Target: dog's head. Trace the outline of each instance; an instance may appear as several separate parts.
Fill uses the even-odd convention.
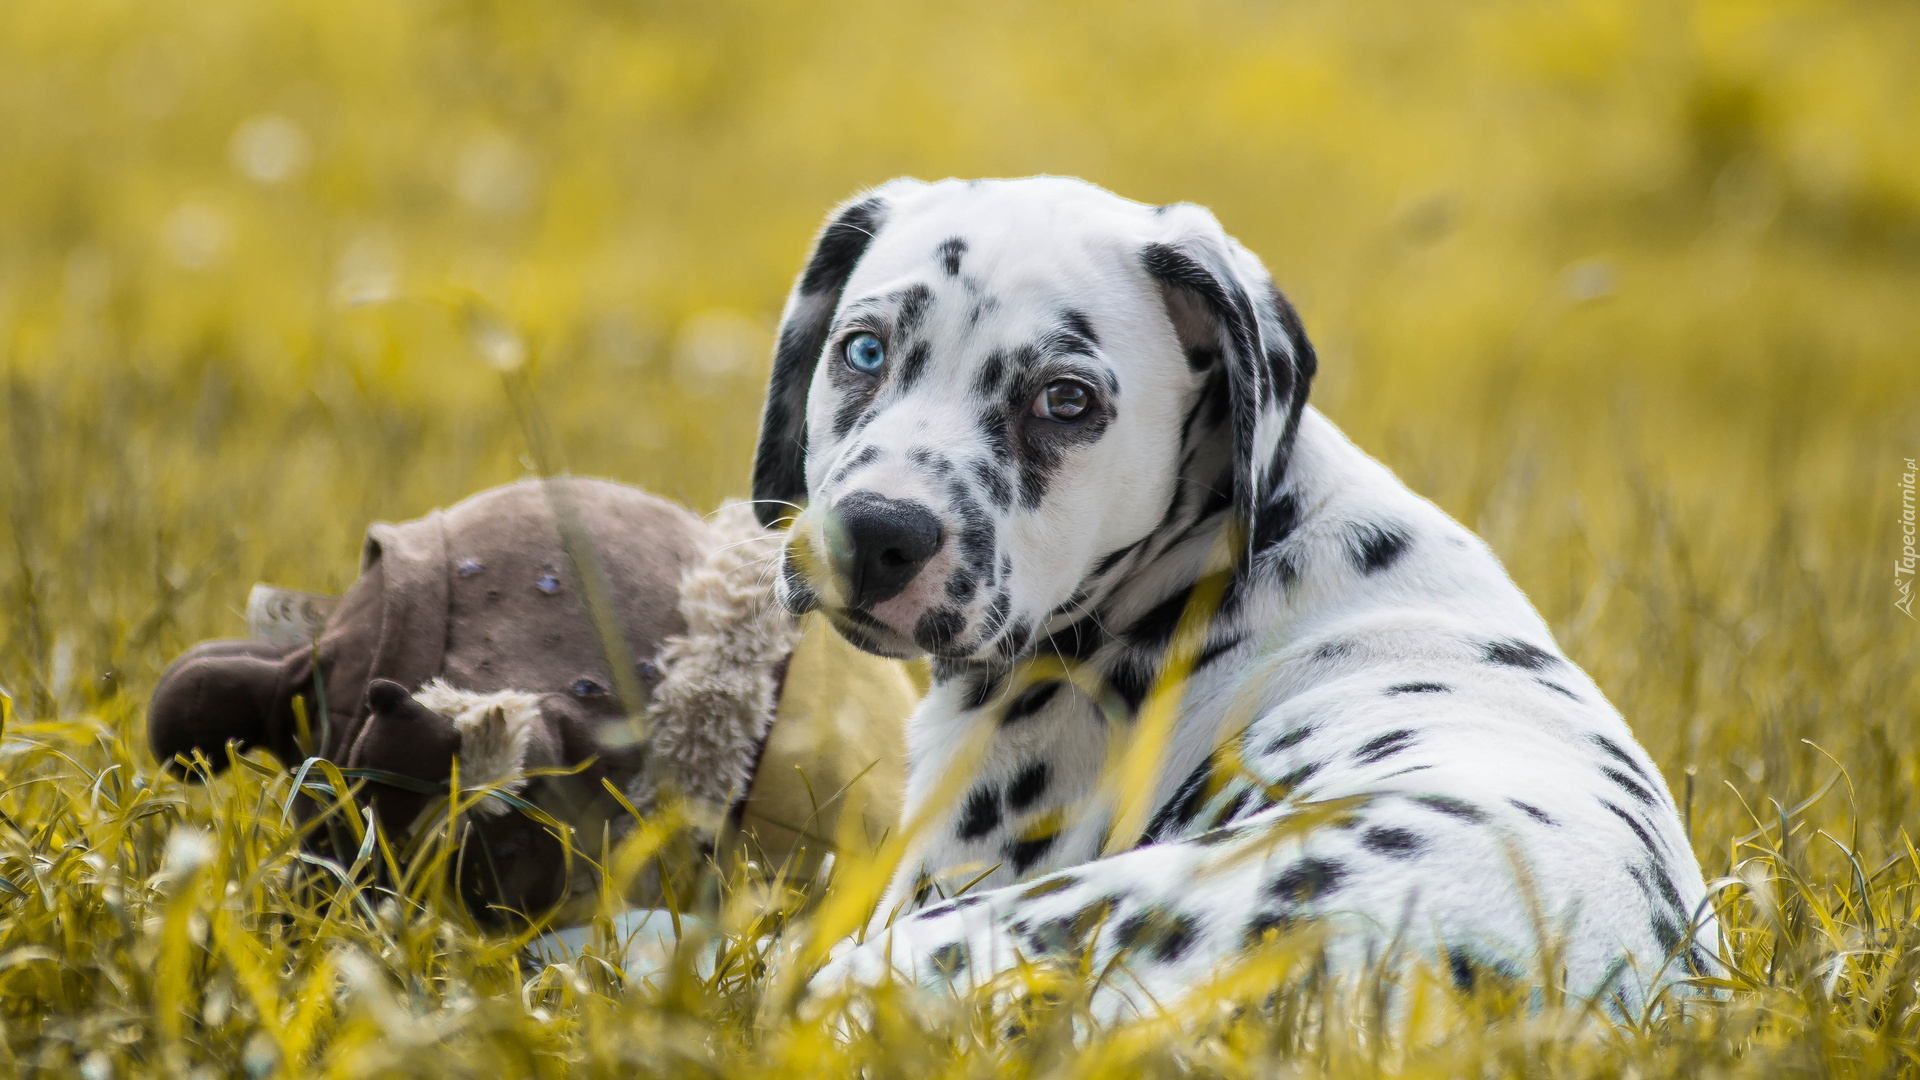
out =
[[[961,659],[1015,658],[1037,635],[1057,629],[1134,567],[1173,520],[1230,519],[1254,536],[1287,456],[1316,361],[1296,316],[1256,258],[1225,234],[1209,212],[1186,203],[1151,208],[1072,179],[1035,178],[1005,181],[892,182],[839,208],[824,226],[784,311],[755,466],[754,494],[763,523],[794,517],[778,593],[792,611],[822,609],[849,640],[873,652]]]

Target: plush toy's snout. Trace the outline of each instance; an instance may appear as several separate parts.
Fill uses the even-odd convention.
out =
[[[280,754],[279,742],[286,736],[288,704],[280,697],[288,662],[285,648],[261,641],[237,640],[202,642],[172,663],[155,689],[149,711],[149,741],[156,760],[177,772],[183,771],[177,758],[190,757],[196,749],[209,756],[216,772],[227,764],[222,748],[235,742],[240,750],[261,746]]]

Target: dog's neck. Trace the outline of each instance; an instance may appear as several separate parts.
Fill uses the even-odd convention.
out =
[[[1195,583],[1211,571],[1231,567],[1237,582],[1248,570],[1245,521],[1241,509],[1235,506],[1230,431],[1222,422],[1192,438],[1164,510],[1152,528],[1118,553],[1109,553],[1077,589],[1074,597],[1049,621],[1033,650],[1036,654],[1086,659],[1091,643],[1109,641],[1148,613],[1175,598],[1189,595]]]

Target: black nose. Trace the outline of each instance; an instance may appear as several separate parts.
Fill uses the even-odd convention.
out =
[[[840,499],[831,512],[828,524],[829,547],[834,568],[848,584],[850,606],[867,607],[898,595],[941,546],[942,532],[939,522],[927,508],[916,502],[889,499],[863,490]]]

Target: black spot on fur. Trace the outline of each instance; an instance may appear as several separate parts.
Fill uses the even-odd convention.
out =
[[[1299,563],[1299,553],[1287,552],[1268,560],[1267,564],[1277,584],[1283,589],[1289,589],[1299,581],[1301,574]]]
[[[863,393],[850,392],[839,402],[835,409],[833,423],[833,431],[836,438],[842,439],[852,432],[865,415],[872,398],[871,392]]]
[[[1246,638],[1236,635],[1227,637],[1209,644],[1196,660],[1194,667],[1195,671],[1203,669],[1244,642]]]
[[[1233,492],[1230,471],[1204,488],[1205,498],[1196,511],[1196,522],[1205,522],[1219,514],[1223,513],[1232,507]]]
[[[998,794],[992,786],[981,786],[972,791],[965,802],[957,832],[959,839],[968,841],[977,839],[988,834],[1000,825],[1002,820],[1002,811]]]
[[[1185,952],[1196,936],[1197,924],[1189,915],[1175,916],[1158,941],[1152,948],[1153,956],[1162,963],[1171,963],[1177,961]]]
[[[968,245],[963,238],[956,236],[943,241],[936,249],[936,255],[940,258],[945,273],[949,276],[958,276],[963,256],[968,249]]]
[[[951,979],[964,971],[969,961],[969,951],[965,942],[956,940],[933,950],[929,955],[929,959],[934,968],[944,978]]]
[[[1686,910],[1678,891],[1663,861],[1655,860],[1651,866],[1656,886],[1665,902],[1677,913],[1684,917]]]
[[[956,572],[949,577],[945,587],[946,596],[956,604],[964,604],[971,600],[977,590],[977,583],[968,573]]]
[[[1442,684],[1431,682],[1409,682],[1386,687],[1385,694],[1394,695],[1416,693],[1444,693],[1451,692],[1451,688]]]
[[[1120,548],[1115,550],[1100,558],[1096,563],[1093,570],[1093,576],[1098,577],[1107,574],[1123,559],[1138,547],[1144,541],[1136,541]]]
[[[1351,654],[1354,649],[1354,643],[1346,641],[1333,641],[1324,643],[1315,649],[1313,656],[1317,661],[1331,661],[1343,658]]]
[[[1540,808],[1519,800],[1508,798],[1509,803],[1541,824],[1552,826],[1556,824],[1553,818]]]
[[[1123,897],[1112,895],[1100,898],[1087,905],[1074,914],[1072,930],[1076,941],[1084,941],[1105,924],[1122,901]]]
[[[1003,470],[993,462],[977,459],[971,466],[975,479],[987,494],[989,501],[998,509],[1005,510],[1011,505],[1013,494],[1011,485]]]
[[[1708,957],[1696,944],[1687,949],[1687,959],[1693,975],[1698,976],[1708,975],[1713,973]]]
[[[916,643],[930,651],[937,651],[951,644],[966,624],[964,613],[955,609],[943,608],[928,612],[920,618],[916,624],[913,637]]]
[[[1654,784],[1652,780],[1637,760],[1621,746],[1606,736],[1596,733],[1590,733],[1587,737],[1589,741],[1625,766],[1647,783]]]
[[[1154,959],[1166,963],[1174,962],[1184,955],[1196,936],[1198,925],[1189,915],[1174,915],[1158,909],[1148,909],[1137,913],[1121,923],[1115,932],[1117,941],[1121,949],[1145,948]]]
[[[1194,588],[1190,586],[1176,592],[1152,608],[1124,632],[1125,639],[1143,648],[1162,648],[1170,641],[1180,619],[1187,607]]]
[[[1392,524],[1359,524],[1354,527],[1348,538],[1348,553],[1355,567],[1362,574],[1374,574],[1388,569],[1402,557],[1411,543],[1411,537],[1402,527]]]
[[[1575,701],[1581,701],[1578,695],[1566,687],[1543,678],[1536,678],[1535,682],[1545,688]]]
[[[994,634],[1005,625],[1011,606],[1011,597],[1005,585],[1002,585],[989,604],[983,620],[983,634]]]
[[[1183,781],[1166,803],[1157,811],[1144,834],[1142,843],[1151,843],[1190,824],[1206,800],[1211,761],[1203,760]]]
[[[1555,663],[1555,659],[1552,655],[1532,644],[1515,639],[1505,641],[1488,643],[1481,647],[1484,659],[1488,662],[1532,670],[1541,670]]]
[[[1156,674],[1148,663],[1125,661],[1116,665],[1108,676],[1108,685],[1124,704],[1129,714],[1136,714],[1152,686]]]
[[[898,340],[907,340],[918,331],[932,305],[932,291],[924,284],[914,284],[897,293],[898,309],[896,315],[895,334]]]
[[[1071,915],[1063,915],[1042,923],[1028,935],[1028,943],[1034,953],[1040,955],[1077,954],[1085,949],[1088,939],[1111,914],[1120,901],[1114,897],[1105,897],[1091,903]]]
[[[992,565],[996,547],[996,532],[982,514],[964,513],[954,539],[955,546],[962,566],[968,575],[986,582],[993,579]]]
[[[1663,954],[1670,956],[1675,954],[1684,937],[1680,927],[1664,916],[1656,915],[1650,921],[1650,928]]]
[[[1059,681],[1053,680],[1034,684],[1021,691],[1007,706],[1001,718],[1001,724],[1012,724],[1031,716],[1047,706],[1064,684]]]
[[[1321,769],[1323,763],[1315,762],[1310,762],[1295,768],[1276,782],[1276,786],[1289,792],[1304,783]]]
[[[885,453],[879,445],[868,444],[841,464],[829,478],[828,485],[833,486],[838,484],[855,471],[878,460]]]
[[[1048,834],[1043,836],[1012,841],[1003,848],[1004,855],[1011,863],[1016,874],[1022,874],[1041,859],[1052,847],[1058,838],[1058,834]]]
[[[1037,760],[1025,765],[1009,784],[1006,797],[1008,806],[1015,811],[1024,811],[1041,797],[1047,788],[1049,776],[1049,765],[1043,760]]]
[[[1456,988],[1464,993],[1473,991],[1476,980],[1476,971],[1471,959],[1463,950],[1455,948],[1446,951],[1451,978]]]
[[[1090,660],[1094,654],[1105,642],[1105,636],[1092,618],[1085,618],[1048,636],[1042,644],[1041,648],[1061,658],[1085,662]]]
[[[1298,903],[1310,902],[1337,889],[1346,873],[1345,865],[1325,859],[1308,857],[1284,871],[1265,889],[1267,894],[1276,899]]]
[[[1404,828],[1378,826],[1370,828],[1363,834],[1361,842],[1367,849],[1389,858],[1398,859],[1413,858],[1427,845],[1416,833]]]
[[[997,351],[988,356],[974,380],[973,388],[977,396],[983,398],[994,398],[998,396],[999,389],[1006,372],[1007,360],[1005,354]]]
[[[1161,915],[1153,909],[1147,909],[1136,913],[1120,923],[1116,930],[1116,942],[1121,949],[1131,949],[1137,947],[1147,936],[1149,930]]]
[[[1355,759],[1365,764],[1375,764],[1406,749],[1416,736],[1414,731],[1403,729],[1384,734],[1369,741],[1360,747],[1355,753]]]
[[[1039,957],[1069,951],[1071,946],[1070,933],[1070,919],[1064,915],[1042,923],[1026,933],[1026,942],[1030,953]]]
[[[1603,773],[1608,779],[1621,788],[1638,801],[1647,805],[1658,805],[1658,801],[1654,795],[1634,779],[1615,769],[1603,768]]]
[[[1477,823],[1486,821],[1485,813],[1470,803],[1450,796],[1432,794],[1413,796],[1412,801],[1440,813],[1467,821]]]
[[[1311,725],[1303,725],[1281,734],[1269,742],[1264,749],[1264,753],[1273,754],[1289,749],[1297,745],[1313,734],[1315,728]]]
[[[1286,540],[1298,526],[1299,516],[1299,502],[1293,494],[1287,492],[1269,503],[1266,514],[1262,514],[1256,525],[1252,540],[1252,546],[1255,553],[1263,553]]]
[[[930,356],[930,344],[925,341],[918,341],[911,346],[902,360],[899,369],[899,385],[902,390],[911,389],[923,375]]]
[[[1656,864],[1661,853],[1649,831],[1626,810],[1609,801],[1601,800],[1603,806],[1626,824],[1633,832],[1647,850],[1656,857]]]
[[[1212,824],[1217,827],[1233,821],[1247,803],[1250,793],[1246,790],[1241,790],[1225,803],[1215,815]]]
[[[1222,369],[1209,374],[1200,392],[1182,422],[1180,463],[1183,472],[1197,452],[1211,441],[1208,437],[1218,432],[1229,416],[1230,398],[1227,373]]]
[[[1062,326],[1055,333],[1052,345],[1055,350],[1065,353],[1092,354],[1099,343],[1099,338],[1086,314],[1075,309],[1065,309],[1058,314]]]

